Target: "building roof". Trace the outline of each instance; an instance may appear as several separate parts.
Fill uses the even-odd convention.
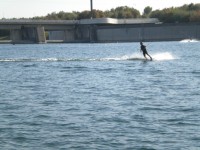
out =
[[[127,19],[123,19],[105,18],[93,18],[95,19],[90,19],[72,20],[22,20],[18,19],[14,20],[0,20],[0,25],[3,24],[22,24],[26,25],[27,24],[41,25],[50,24],[70,25],[77,24],[88,24],[86,25],[93,24],[145,24],[151,23],[152,24],[157,23],[160,21],[156,18],[145,18]]]
[[[160,21],[156,18],[142,18],[126,19],[122,19],[106,18],[97,18],[93,19],[84,19],[80,20],[80,24],[137,24],[152,23],[154,24],[159,22]]]

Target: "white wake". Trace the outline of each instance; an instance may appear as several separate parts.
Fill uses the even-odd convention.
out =
[[[61,61],[59,62],[76,61],[128,61],[144,61],[146,60],[141,53],[135,53],[135,54],[119,56],[119,57],[100,58],[15,58],[10,58],[0,59],[0,62],[54,62]],[[164,53],[151,54],[153,61],[163,61],[176,59],[172,54],[168,52],[164,52]],[[151,59],[147,56],[147,57],[149,60]]]
[[[135,60],[146,60],[143,56],[142,54],[136,53],[135,54],[120,56],[122,57],[117,57],[103,58],[100,60],[105,61],[119,61],[130,60],[134,61]],[[161,61],[172,60],[176,59],[171,53],[167,52],[162,52],[164,53],[151,54],[151,58],[152,57],[154,61]],[[149,61],[151,59],[147,56],[145,56],[148,58]]]
[[[172,60],[176,59],[172,54],[168,52],[163,52],[165,53],[160,53],[154,54],[152,55],[153,59],[153,60],[162,61],[168,60]]]
[[[181,40],[180,43],[186,43],[195,42],[199,42],[199,40],[195,39],[183,39],[185,40]]]

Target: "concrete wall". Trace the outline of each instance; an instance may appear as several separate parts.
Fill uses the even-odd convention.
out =
[[[179,40],[188,38],[192,38],[199,39],[200,37],[200,33],[198,29],[200,28],[200,26],[196,25],[189,26],[187,25],[171,25],[167,26],[163,26],[153,27],[144,28],[144,34],[143,36],[146,41],[150,41],[153,40],[158,41],[163,39],[166,40]]]
[[[13,43],[45,43],[46,41],[45,33],[44,28],[45,27],[39,27],[41,26],[35,27],[26,27],[22,26],[21,29],[14,29],[10,30],[10,39],[11,39]]]
[[[97,29],[97,41],[100,42],[117,42],[134,41],[138,41],[136,40],[140,39],[141,35],[141,28],[112,28],[114,29],[110,28],[106,29],[105,28],[103,29]]]
[[[36,38],[37,36],[36,40],[37,38],[37,43],[46,43],[46,39],[44,27],[40,26],[39,26],[37,27],[36,28]]]
[[[96,32],[97,32],[97,42],[119,42],[138,41],[142,41],[140,40],[147,41],[166,41],[170,40],[173,41],[185,39],[190,38],[200,39],[200,25],[198,24],[153,24],[151,25],[137,25],[111,26],[107,26],[99,27]]]
[[[169,40],[173,41],[185,39],[190,38],[200,39],[200,25],[198,24],[145,24],[129,25],[125,24],[123,25],[80,25],[74,28],[75,29],[70,29],[62,31],[54,31],[50,32],[49,36],[50,40],[61,40],[64,42],[130,42],[134,41],[137,42],[142,40],[143,41],[169,41]]]
[[[65,32],[63,31],[49,31],[49,40],[64,40],[65,38]]]
[[[68,29],[70,30],[58,31],[49,31],[49,40],[52,41],[57,41],[70,42],[74,42],[75,40],[75,30]]]
[[[91,31],[90,30],[90,26],[86,25],[81,25],[83,26],[77,26],[74,28],[56,31],[49,31],[49,40],[52,41],[57,42],[55,41],[71,42],[90,42],[90,35]]]
[[[10,38],[12,41],[13,42],[17,42],[22,40],[22,35],[21,30],[17,29],[12,29],[14,30],[10,30]]]
[[[42,26],[38,24],[34,26],[32,25],[13,25],[17,29],[11,28],[10,31],[10,38],[12,42],[19,43],[46,43],[45,31],[49,31],[49,40],[63,42],[72,42],[70,43],[77,42],[131,42],[136,41],[134,42],[143,41],[173,41],[191,38],[200,39],[200,23],[187,23],[183,24],[179,23],[169,24],[157,24],[153,23],[133,24],[120,23],[118,24],[107,24],[109,23],[103,24],[72,24],[74,23],[65,25],[61,24],[56,25],[52,24],[48,25],[48,29],[46,29],[47,25]],[[5,25],[1,25],[1,28],[5,27]],[[13,26],[8,26],[11,27]]]
[[[72,29],[68,29],[70,30],[65,30],[65,36],[64,41],[67,42],[71,42],[75,41],[75,31]]]

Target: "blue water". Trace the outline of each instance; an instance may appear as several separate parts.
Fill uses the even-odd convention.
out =
[[[192,43],[168,42],[157,42],[153,43],[146,43],[149,53],[153,57],[154,61],[145,61],[142,55],[139,51],[139,43],[91,44],[55,44],[33,45],[0,45],[0,145],[1,149],[11,150],[16,149],[24,150],[28,149],[33,150],[38,149],[45,150],[72,149],[81,150],[85,149],[90,150],[96,149],[100,150],[107,149],[132,149],[151,150],[155,149],[164,150],[200,149],[200,60],[200,42]]]

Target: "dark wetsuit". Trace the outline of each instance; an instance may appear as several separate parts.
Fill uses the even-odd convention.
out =
[[[146,49],[146,45],[145,47],[141,42],[141,51],[143,52],[143,56],[147,59],[146,55],[148,55],[152,61],[152,58],[148,53]]]

